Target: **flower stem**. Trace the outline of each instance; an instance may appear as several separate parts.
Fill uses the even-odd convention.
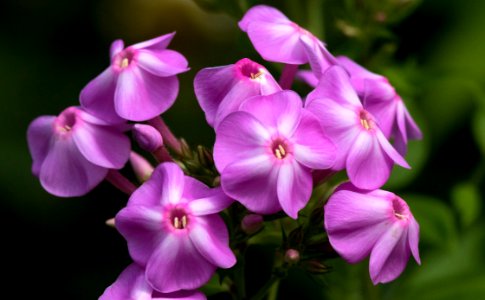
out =
[[[179,155],[183,154],[182,153],[182,147],[180,142],[172,132],[160,116],[148,120],[148,123],[159,131],[163,138],[165,144]]]
[[[294,78],[298,69],[298,65],[289,64],[285,64],[280,78],[279,81],[281,88],[286,90],[291,88]]]
[[[237,256],[237,264],[234,276],[234,282],[235,280],[237,299],[241,300],[246,299],[246,295],[245,276],[245,257],[244,252]]]
[[[275,275],[271,275],[270,279],[266,282],[256,294],[249,299],[252,300],[259,300],[264,299],[264,298],[268,293],[272,287],[278,283],[281,278],[280,277]]]
[[[156,160],[159,162],[168,162],[173,161],[173,160],[166,148],[167,147],[162,146],[158,148],[151,154],[156,158]]]
[[[113,169],[110,169],[105,179],[118,189],[128,195],[130,195],[135,191],[137,187],[130,181],[118,171]]]

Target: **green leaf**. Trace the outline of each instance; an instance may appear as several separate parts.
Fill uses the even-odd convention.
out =
[[[428,196],[420,195],[408,195],[403,197],[403,198],[408,204],[415,218],[420,226],[420,242],[443,246],[445,245],[452,246],[456,243],[458,234],[455,220],[452,211],[449,206],[442,201]]]
[[[485,155],[485,111],[480,110],[476,113],[473,119],[472,127],[475,140],[479,147],[482,153],[482,155]]]
[[[470,183],[460,183],[453,188],[452,193],[452,202],[456,209],[459,214],[461,223],[464,227],[468,227],[470,225],[479,217],[481,209],[481,203],[480,196],[478,188],[474,185]]]

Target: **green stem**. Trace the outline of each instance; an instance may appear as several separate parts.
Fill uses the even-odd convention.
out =
[[[251,300],[262,300],[268,293],[271,288],[281,279],[280,277],[275,275],[271,275],[270,279],[266,282],[263,286],[254,296],[249,299]]]
[[[279,288],[280,280],[278,280],[272,285],[269,291],[267,300],[277,300]]]
[[[237,299],[241,300],[246,299],[245,275],[245,270],[244,266],[245,264],[245,260],[244,253],[241,253],[238,257],[237,261],[238,261],[234,276],[234,280],[236,285],[236,289]]]

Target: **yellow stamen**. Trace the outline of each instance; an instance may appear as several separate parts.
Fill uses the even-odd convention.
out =
[[[129,61],[128,58],[124,58],[121,62],[120,66],[121,68],[125,68],[129,65]]]
[[[260,77],[263,73],[263,71],[259,71],[259,72],[255,74],[253,73],[250,74],[251,79],[256,79]]]
[[[176,229],[180,229],[180,227],[179,218],[177,217],[175,217],[173,222],[175,223],[173,224]]]
[[[407,218],[407,216],[402,214],[396,213],[394,213],[397,218],[402,219],[402,220]]]
[[[280,145],[279,143],[278,148],[282,156],[285,156],[286,155],[286,151],[285,150],[281,144]]]
[[[187,217],[184,215],[182,218],[182,228],[186,228],[187,226]]]
[[[279,149],[275,149],[275,155],[278,159],[282,159],[282,155]]]
[[[361,119],[360,122],[361,120],[361,125],[367,130],[371,129],[370,128],[369,122],[365,119]]]

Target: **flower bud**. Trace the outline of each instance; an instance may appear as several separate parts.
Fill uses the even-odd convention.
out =
[[[154,169],[154,167],[142,156],[134,152],[132,152],[131,151],[129,160],[134,172],[136,176],[140,182],[143,182],[149,179]]]
[[[298,263],[300,259],[300,254],[298,250],[292,249],[288,249],[285,254],[284,261],[292,265]]]
[[[163,145],[163,140],[161,134],[153,127],[149,125],[143,124],[135,124],[132,130],[134,138],[140,147],[144,150],[150,152],[154,152],[158,148]]]
[[[249,235],[255,233],[261,229],[263,225],[263,218],[261,215],[253,214],[249,214],[244,217],[241,222],[241,227],[244,232]]]

